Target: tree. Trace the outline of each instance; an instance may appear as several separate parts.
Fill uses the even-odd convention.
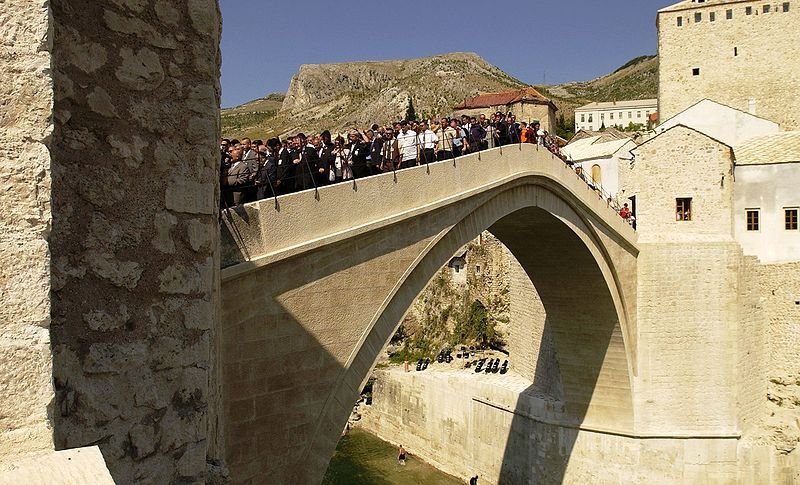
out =
[[[557,117],[556,124],[556,135],[566,140],[570,140],[575,134],[575,120],[574,116],[568,119],[562,114]]]
[[[417,116],[413,103],[413,99],[409,96],[408,106],[406,111],[405,120],[406,121],[408,122],[417,120]]]

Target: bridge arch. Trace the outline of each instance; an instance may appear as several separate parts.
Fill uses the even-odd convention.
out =
[[[567,426],[612,429],[621,432],[630,432],[634,423],[631,392],[633,360],[626,349],[623,329],[629,325],[620,289],[619,277],[607,251],[590,224],[574,207],[540,180],[534,179],[500,192],[443,233],[429,244],[413,266],[397,284],[395,292],[377,312],[378,316],[364,335],[360,344],[350,357],[336,387],[340,395],[331,398],[321,419],[316,442],[308,452],[330,457],[331,443],[324,437],[335,436],[334,446],[347,415],[335,416],[341,400],[353,402],[353,390],[361,389],[382,349],[394,333],[413,302],[439,270],[457,250],[476,238],[485,229],[493,233],[518,259],[539,293],[547,313],[547,323],[553,330],[565,401],[565,414],[547,417]],[[334,425],[331,429],[324,429],[325,424]]]
[[[384,225],[352,235],[339,234],[329,242],[315,238],[308,249],[287,245],[286,256],[270,254],[264,260],[238,264],[223,271],[223,336],[222,375],[228,461],[236,477],[262,476],[312,484],[322,476],[354,402],[380,352],[419,293],[457,250],[488,228],[516,255],[540,293],[554,333],[561,366],[566,411],[548,418],[568,426],[588,426],[628,433],[632,427],[631,379],[635,372],[635,322],[631,320],[636,256],[635,246],[610,223],[597,209],[596,196],[558,162],[531,150],[508,150],[500,159],[519,158],[523,169],[512,168],[510,175],[467,194],[462,191],[448,203],[432,204],[429,209],[391,218]],[[275,361],[264,353],[254,365],[242,352],[255,347],[260,353],[274,341],[261,329],[277,330],[276,335],[309,344],[298,351],[313,361],[314,374],[295,374],[313,380],[294,389],[291,376],[278,376],[261,381],[250,378],[243,394],[235,382],[254,368],[271,369]],[[276,453],[270,450],[240,454],[239,449],[258,443],[257,437],[238,443],[254,429],[285,426],[287,418],[302,422],[303,448],[296,447],[281,466],[252,475],[260,453]],[[331,295],[331,288],[347,289],[353,297],[334,312],[320,301],[320,295]],[[296,406],[298,399],[304,411],[261,418],[257,409],[278,405]],[[228,426],[240,405],[256,411],[253,420]],[[265,220],[253,206],[238,215],[240,223]],[[482,169],[480,161],[467,158],[459,170]],[[370,191],[370,183],[381,184],[378,177],[361,181],[359,191]],[[229,298],[231,294],[253,296],[248,306]],[[292,396],[281,402],[274,392],[287,392]],[[310,394],[325,397],[312,404]],[[410,171],[443,170],[432,166]],[[260,340],[245,342],[255,332]],[[538,170],[534,161],[550,170]],[[257,234],[270,234],[261,227]],[[596,302],[587,308],[586,299]]]

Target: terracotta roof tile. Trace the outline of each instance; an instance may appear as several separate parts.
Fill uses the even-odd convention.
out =
[[[502,106],[511,104],[522,101],[527,101],[542,104],[552,104],[551,100],[541,94],[533,87],[522,89],[482,94],[466,100],[461,104],[455,107],[455,109],[463,109],[484,108],[496,106]]]

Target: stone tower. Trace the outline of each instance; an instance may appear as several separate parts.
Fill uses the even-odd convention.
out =
[[[800,45],[800,3],[787,1],[778,2],[717,0],[686,0],[658,11],[659,97],[659,115],[661,120],[669,119],[698,101],[707,98],[732,107],[779,123],[784,130],[800,130],[800,98],[795,94],[800,81],[800,63],[785,61],[795,58]]]

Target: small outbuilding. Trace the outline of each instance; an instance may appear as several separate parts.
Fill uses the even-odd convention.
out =
[[[491,93],[484,93],[466,100],[462,103],[454,107],[454,115],[459,117],[463,115],[472,116],[486,115],[487,117],[497,112],[507,113],[512,111],[518,122],[524,121],[530,123],[538,121],[543,129],[551,133],[555,133],[556,120],[555,113],[558,109],[550,99],[544,96],[531,86],[527,88]]]

